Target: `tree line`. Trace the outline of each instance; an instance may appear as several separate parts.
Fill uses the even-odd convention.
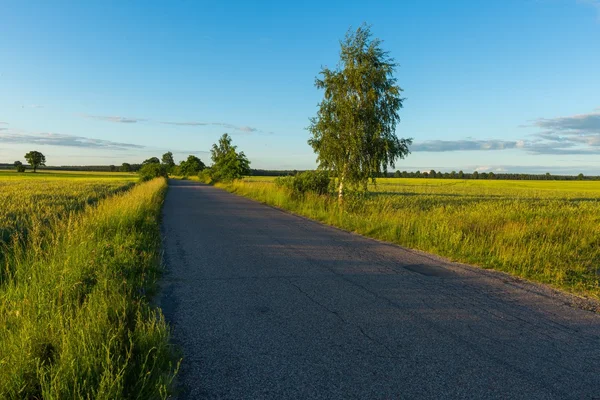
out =
[[[167,177],[170,175],[188,177],[193,176],[197,176],[202,180],[206,182],[229,181],[243,177],[250,174],[250,162],[243,151],[238,151],[237,146],[233,145],[231,137],[227,133],[222,135],[218,142],[212,145],[211,156],[212,166],[207,166],[199,157],[190,154],[187,159],[182,161],[177,165],[174,161],[172,152],[168,152],[162,155],[161,159],[154,157],[145,160],[141,165],[138,171],[142,180],[147,180],[161,176]],[[131,166],[125,163],[120,168],[126,168]]]
[[[549,173],[541,174],[508,173],[500,172],[483,172],[475,171],[471,173],[467,173],[460,171],[444,172],[431,170],[429,171],[417,171],[413,172],[403,171],[397,171],[386,175],[387,177],[406,178],[419,178],[442,179],[461,179],[496,180],[553,180],[562,181],[585,180],[600,180],[600,176],[586,176],[582,173],[575,175],[554,175]]]

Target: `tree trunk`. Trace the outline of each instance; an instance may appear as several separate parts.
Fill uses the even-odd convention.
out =
[[[343,192],[345,176],[346,174],[345,169],[344,167],[344,171],[341,176],[338,188],[338,203],[341,204],[343,203]]]

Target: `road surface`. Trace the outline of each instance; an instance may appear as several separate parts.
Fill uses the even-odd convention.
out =
[[[216,188],[189,181],[171,181],[164,208],[163,230],[166,267],[160,303],[184,357],[178,381],[179,399],[225,398],[236,399],[372,399],[411,398],[600,399],[600,315],[569,306],[573,299],[537,285],[520,282],[505,275],[440,260],[436,257],[344,232],[228,193]]]

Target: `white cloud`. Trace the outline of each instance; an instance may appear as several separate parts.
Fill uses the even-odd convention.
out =
[[[125,143],[111,141],[71,135],[55,133],[25,133],[12,131],[4,132],[0,132],[0,143],[17,144],[29,144],[58,146],[67,147],[90,148],[112,150],[120,150],[141,149],[146,147],[137,144]]]
[[[145,119],[137,118],[133,118],[117,116],[106,116],[88,115],[84,115],[85,118],[101,120],[102,121],[112,122],[119,123],[128,123],[128,124],[141,122],[148,121]]]
[[[439,152],[462,151],[480,151],[503,150],[518,148],[518,141],[490,140],[464,139],[462,140],[434,140],[415,143],[410,149],[415,152]]]
[[[218,126],[227,129],[247,133],[262,133],[262,131],[256,128],[248,126],[240,126],[228,123],[222,122],[187,121],[153,121],[148,119],[128,117],[116,116],[86,115],[85,118],[94,119],[109,122],[131,124],[141,122],[157,123],[166,125],[194,127],[201,126]]]

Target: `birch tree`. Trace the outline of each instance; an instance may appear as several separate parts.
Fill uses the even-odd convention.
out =
[[[319,108],[308,129],[311,134],[309,142],[316,154],[320,169],[327,170],[336,178],[336,184],[339,202],[342,202],[345,190],[349,187],[366,191],[369,179],[375,181],[376,176],[387,172],[388,166],[394,169],[396,160],[405,158],[410,152],[408,146],[412,143],[412,139],[399,139],[396,135],[396,127],[400,120],[398,113],[403,104],[402,91],[394,75],[397,64],[381,47],[382,41],[372,37],[369,26],[363,25],[355,31],[349,30],[341,43],[340,60],[337,68],[333,70],[325,67],[315,81],[315,86],[325,92]]]

